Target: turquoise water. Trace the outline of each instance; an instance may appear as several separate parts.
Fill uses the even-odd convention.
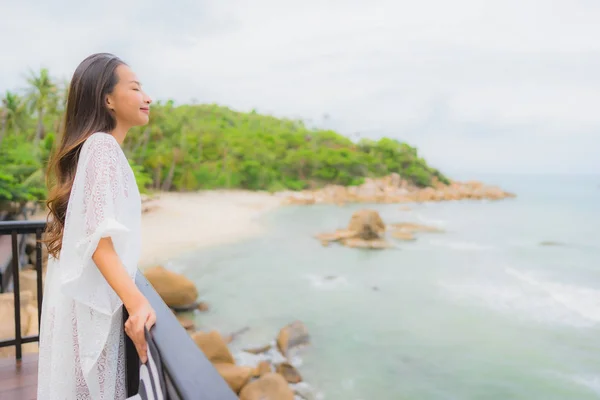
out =
[[[399,205],[372,205],[388,223],[409,221],[442,227],[444,234],[420,234],[416,242],[397,242],[398,249],[382,251],[355,250],[338,246],[323,247],[312,235],[345,226],[353,211],[365,205],[294,207],[282,208],[263,217],[268,230],[263,236],[234,245],[200,251],[174,261],[173,266],[193,279],[212,310],[197,317],[198,326],[228,332],[247,326],[251,329],[234,344],[239,347],[269,342],[283,325],[299,318],[307,325],[312,337],[312,346],[302,352],[301,374],[328,399],[600,399],[600,177],[490,177],[485,180],[517,193],[518,199],[495,202],[451,202],[410,206],[412,211],[401,211]],[[542,241],[561,242],[563,246],[539,246]]]

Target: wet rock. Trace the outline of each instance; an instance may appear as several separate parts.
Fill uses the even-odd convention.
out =
[[[270,344],[269,344],[259,347],[247,349],[244,349],[244,351],[252,354],[257,354],[264,353],[271,349],[272,345]]]
[[[385,232],[386,228],[384,223],[377,211],[368,209],[364,209],[358,211],[353,214],[347,228],[348,231],[355,232],[354,238],[358,238],[366,240],[380,239]]]
[[[177,316],[178,321],[179,321],[183,328],[187,330],[188,331],[195,331],[195,326],[194,322],[190,319],[182,316]]]
[[[386,226],[377,211],[368,209],[364,209],[354,212],[346,229],[340,229],[332,233],[325,233],[317,235],[317,239],[329,242],[336,241],[347,247],[371,249],[384,249],[392,246],[385,239]]]
[[[283,356],[287,355],[289,349],[296,346],[305,345],[310,342],[310,337],[307,329],[305,325],[300,321],[294,321],[294,322],[286,326],[281,329],[277,338],[277,347]]]
[[[287,382],[292,383],[298,383],[303,380],[300,374],[294,366],[289,363],[286,362],[276,365],[276,372],[280,374],[285,378]]]
[[[268,373],[258,379],[247,384],[241,391],[239,396],[240,400],[294,400],[294,393],[284,378],[280,374],[274,373]]]
[[[253,368],[249,367],[235,365],[233,364],[218,363],[213,365],[223,379],[227,382],[230,387],[235,393],[239,393],[242,388],[248,383],[250,379],[253,375]]]
[[[192,334],[191,336],[194,341],[203,352],[205,355],[213,364],[218,363],[224,363],[235,364],[234,359],[223,337],[216,331],[204,332],[200,331]]]
[[[261,377],[269,373],[273,372],[273,369],[271,365],[268,361],[261,361],[254,370],[254,374],[253,376],[257,377]]]

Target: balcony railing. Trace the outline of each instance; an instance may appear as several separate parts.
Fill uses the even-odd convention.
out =
[[[37,274],[37,285],[38,327],[41,319],[42,291],[42,249],[40,241],[45,225],[45,221],[4,221],[0,223],[0,236],[7,235],[11,235],[11,242],[12,254],[10,264],[6,266],[0,265],[4,270],[0,272],[0,292],[7,292],[12,282],[12,287],[14,302],[14,311],[15,335],[14,339],[0,341],[0,348],[11,346],[15,346],[16,352],[16,358],[19,362],[22,358],[22,345],[28,343],[39,341],[39,335],[23,337],[21,330],[21,301],[19,257],[19,235],[30,234],[36,234],[36,258],[35,267]]]
[[[176,317],[139,270],[136,276],[136,285],[149,301],[156,313],[157,321],[151,332],[162,361],[168,392],[168,400],[185,400],[189,399],[212,400],[233,400],[238,398],[178,321]],[[42,299],[43,292],[42,283],[42,247],[40,242],[45,226],[44,221],[2,221],[0,225],[0,235],[11,235],[12,258],[10,263],[0,274],[0,291],[4,292],[12,289],[14,300],[15,339],[0,341],[0,347],[15,346],[17,363],[22,359],[22,344],[39,341],[39,335],[23,337],[21,330],[21,306],[19,274],[20,270],[19,244],[25,234],[36,234],[36,255],[38,319],[38,325],[41,319]],[[125,334],[126,340],[126,356],[127,384],[129,395],[137,393],[139,365],[136,350],[129,338]]]

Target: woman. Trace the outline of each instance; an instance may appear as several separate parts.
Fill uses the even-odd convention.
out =
[[[72,78],[69,90],[63,136],[50,165],[51,190],[48,201],[49,219],[45,241],[48,245],[49,259],[45,284],[40,332],[38,387],[38,398],[46,400],[63,399],[126,399],[122,307],[126,306],[129,316],[124,330],[134,343],[143,363],[146,359],[147,346],[144,335],[144,327],[150,329],[156,318],[153,309],[134,283],[141,246],[141,201],[134,175],[120,146],[131,127],[148,124],[150,99],[141,89],[141,85],[132,70],[116,56],[103,53],[89,56],[77,68]]]

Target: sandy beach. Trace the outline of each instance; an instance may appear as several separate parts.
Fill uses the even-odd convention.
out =
[[[145,203],[150,209],[142,215],[142,253],[139,265],[141,269],[159,264],[163,264],[171,258],[194,249],[233,242],[260,234],[264,230],[257,218],[262,214],[277,207],[282,202],[280,197],[264,192],[255,192],[230,190],[186,193],[177,193],[173,192],[156,194],[153,199]]]

